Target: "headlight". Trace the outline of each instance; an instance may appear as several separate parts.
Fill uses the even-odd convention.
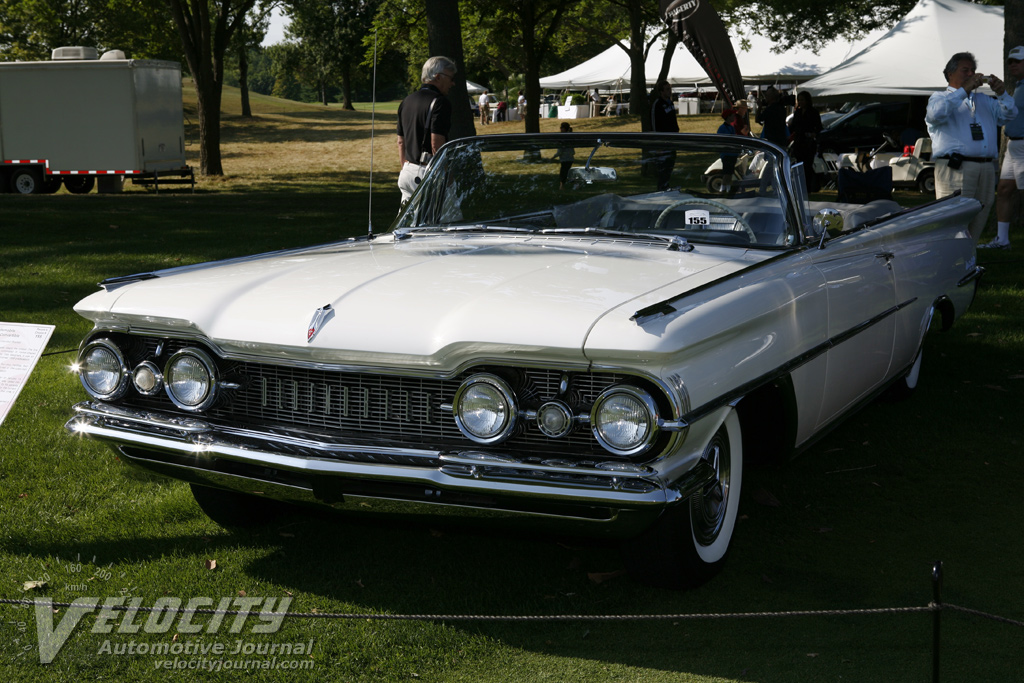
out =
[[[456,393],[454,400],[454,413],[456,422],[461,432],[468,438],[478,443],[488,444],[501,442],[509,437],[516,425],[518,414],[514,395],[508,384],[498,377],[490,374],[477,374],[466,379]]]
[[[89,343],[81,352],[78,364],[80,380],[88,393],[97,399],[106,400],[114,400],[122,396],[126,391],[130,376],[123,356],[118,347],[108,340],[100,339]]]
[[[167,362],[164,373],[164,381],[167,394],[175,405],[184,410],[196,412],[204,410],[212,405],[216,397],[217,382],[216,367],[211,358],[202,350],[194,348],[186,348],[174,354]]]
[[[654,441],[658,432],[658,409],[651,395],[642,389],[630,386],[616,386],[608,389],[599,396],[591,412],[591,425],[594,436],[605,449],[620,455],[632,455],[646,450]]]

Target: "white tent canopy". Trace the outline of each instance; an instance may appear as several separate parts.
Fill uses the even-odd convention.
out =
[[[960,0],[921,0],[918,4],[893,28],[863,50],[824,74],[803,84],[800,88],[817,97],[848,97],[852,95],[866,95],[875,98],[927,95],[945,88],[947,84],[941,72],[949,58],[957,52],[970,51],[976,56],[979,72],[1001,74],[1003,61],[1004,7],[980,5]]]
[[[879,31],[854,44],[838,41],[822,48],[817,55],[807,49],[797,49],[777,54],[772,51],[774,44],[769,38],[754,35],[746,37],[751,49],[736,51],[742,77],[746,83],[770,83],[803,81],[823,73],[833,66],[838,64],[884,33]],[[540,87],[550,89],[610,89],[627,89],[631,78],[631,70],[628,55],[621,47],[614,45],[598,55],[562,73],[540,79]],[[673,54],[668,80],[674,85],[690,85],[709,82],[707,75],[689,51],[680,43]],[[666,42],[662,41],[649,51],[645,64],[645,79],[648,86],[653,86],[660,71]]]

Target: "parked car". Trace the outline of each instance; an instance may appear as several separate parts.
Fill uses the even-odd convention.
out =
[[[876,149],[884,143],[886,134],[890,135],[898,141],[909,136],[908,144],[913,144],[914,140],[923,135],[926,129],[921,108],[920,115],[911,116],[912,102],[877,102],[864,105],[833,121],[818,134],[819,151],[838,153],[850,152],[859,149],[863,150]],[[913,111],[917,112],[918,107],[914,107]]]
[[[731,135],[581,134],[475,136],[446,143],[388,234],[114,278],[74,307],[95,326],[82,343],[76,366],[88,399],[75,406],[69,432],[111,443],[122,461],[190,483],[199,507],[222,524],[255,523],[271,511],[267,499],[344,509],[475,517],[492,526],[514,518],[551,529],[622,539],[627,567],[636,578],[669,587],[699,584],[720,570],[733,541],[745,465],[751,460],[804,450],[838,421],[889,386],[908,392],[919,383],[922,342],[935,314],[946,329],[970,306],[980,274],[967,224],[980,208],[977,201],[957,196],[906,211],[890,200],[861,205],[808,202],[802,174],[779,148],[759,140]],[[701,172],[722,155],[762,155],[761,172],[731,196],[705,194]]]

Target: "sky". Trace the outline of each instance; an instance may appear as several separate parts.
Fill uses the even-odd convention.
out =
[[[272,12],[269,29],[262,44],[264,47],[282,42],[285,40],[284,31],[289,22],[281,13],[279,9],[275,8]]]

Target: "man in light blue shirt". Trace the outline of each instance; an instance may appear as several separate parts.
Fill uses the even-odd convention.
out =
[[[949,85],[946,90],[931,95],[927,108],[926,120],[935,162],[936,199],[940,199],[960,189],[962,196],[977,199],[983,208],[970,224],[971,235],[977,243],[987,221],[995,195],[996,175],[995,161],[999,152],[998,128],[1017,117],[1017,108],[1013,100],[1005,91],[1003,82],[994,75],[984,76],[976,72],[976,60],[970,52],[954,54],[943,71]],[[986,81],[996,94],[996,99],[974,91]]]
[[[996,209],[997,217],[997,236],[990,242],[978,246],[982,248],[1009,249],[1009,230],[1019,190],[1024,190],[1024,116],[1019,116],[1005,125],[1004,132],[1008,141],[997,189]],[[1017,84],[1013,97],[1018,110],[1024,109],[1024,46],[1017,46],[1009,52],[1007,60],[1007,70]]]

